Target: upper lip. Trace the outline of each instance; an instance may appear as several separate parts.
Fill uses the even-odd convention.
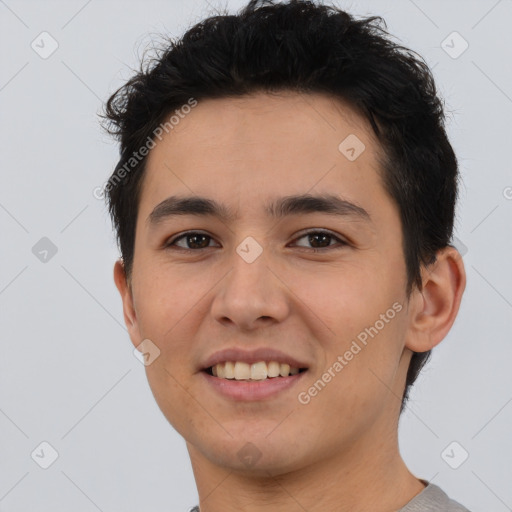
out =
[[[218,351],[213,354],[206,359],[203,364],[202,370],[207,369],[217,364],[231,361],[238,362],[244,362],[250,364],[262,361],[275,361],[280,363],[287,364],[294,368],[308,368],[307,364],[281,351],[271,348],[263,347],[251,350],[245,350],[233,347]]]

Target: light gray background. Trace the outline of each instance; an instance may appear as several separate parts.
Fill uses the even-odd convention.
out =
[[[0,0],[0,145],[0,227],[1,231],[0,314],[2,341],[0,364],[0,508],[3,512],[50,511],[185,511],[198,501],[185,444],[160,413],[147,383],[143,365],[136,359],[123,322],[121,303],[112,279],[112,266],[118,254],[104,203],[93,196],[93,190],[105,182],[117,161],[117,147],[99,128],[97,115],[104,100],[129,77],[152,34],[168,32],[176,36],[213,11],[206,1],[40,1]],[[392,34],[425,57],[432,68],[449,113],[448,132],[459,159],[463,178],[457,221],[457,237],[464,245],[468,284],[457,321],[416,383],[408,408],[401,419],[400,442],[404,458],[415,475],[434,482],[474,511],[512,511],[511,458],[512,387],[510,374],[512,317],[511,232],[512,208],[511,136],[512,94],[512,31],[512,4],[511,0],[449,1],[403,0],[337,3],[357,15],[383,15]],[[58,42],[58,50],[45,60],[30,47],[45,30]],[[470,45],[456,60],[446,53],[441,43],[456,30]],[[31,250],[42,237],[48,237],[59,251],[42,263]],[[59,454],[49,469],[42,469],[31,456],[40,462],[51,453],[41,443],[48,442]],[[220,3],[209,4],[234,11],[246,3],[238,0]],[[459,462],[465,449],[470,457],[455,470],[444,461]],[[462,40],[448,38],[452,53],[461,49]],[[441,454],[452,441],[459,443],[446,457]]]

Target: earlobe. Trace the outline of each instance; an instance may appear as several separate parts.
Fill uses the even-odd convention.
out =
[[[122,299],[123,307],[124,320],[133,343],[138,344],[140,340],[139,339],[137,318],[133,300],[132,291],[127,278],[123,262],[120,258],[114,265],[114,281]]]
[[[416,290],[412,293],[409,323],[409,329],[405,346],[415,352],[424,352],[430,350],[441,342],[447,334],[452,326],[458,313],[466,282],[466,276],[461,254],[454,247],[447,247],[438,251],[436,261],[427,267],[422,268],[423,287],[421,291]]]

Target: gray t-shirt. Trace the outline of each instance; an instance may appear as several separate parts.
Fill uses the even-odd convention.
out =
[[[471,512],[459,503],[453,500],[451,500],[441,488],[433,484],[423,480],[420,480],[426,485],[425,489],[416,496],[408,503],[396,512]],[[197,506],[189,510],[189,512],[200,512]]]
[[[434,484],[421,480],[427,487],[417,495],[408,503],[397,512],[471,512],[459,503],[450,499],[442,489]]]

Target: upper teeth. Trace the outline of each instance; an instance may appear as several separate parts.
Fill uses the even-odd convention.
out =
[[[230,362],[220,363],[212,366],[212,371],[213,375],[222,378],[240,380],[263,380],[269,377],[276,377],[280,376],[285,377],[299,373],[299,368],[292,367],[288,364],[274,361],[267,363],[264,360],[256,363],[250,364],[243,362]]]

